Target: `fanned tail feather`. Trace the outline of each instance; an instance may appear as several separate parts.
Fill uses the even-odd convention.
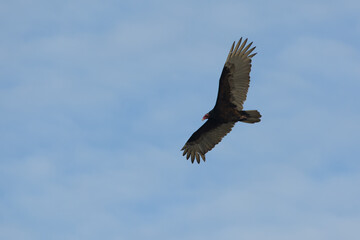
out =
[[[246,119],[240,121],[247,123],[254,123],[259,122],[261,121],[260,117],[261,119],[261,114],[256,110],[249,110],[245,111],[241,111],[246,114]]]

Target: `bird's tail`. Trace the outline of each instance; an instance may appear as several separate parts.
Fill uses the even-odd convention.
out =
[[[253,123],[260,122],[261,114],[256,110],[249,110],[245,111],[241,111],[242,116],[243,116],[246,118],[239,120],[246,123]]]

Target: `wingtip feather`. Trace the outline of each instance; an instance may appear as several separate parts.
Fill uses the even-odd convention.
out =
[[[252,41],[251,43],[246,46],[243,50],[244,53],[246,53],[246,51],[250,48],[253,43]]]
[[[258,54],[256,53],[250,55],[247,57],[251,58],[255,56],[256,55]]]
[[[196,155],[192,153],[191,156],[191,162],[194,162],[195,156]]]
[[[242,43],[240,48],[239,51],[241,52],[244,47],[246,44],[248,40],[247,38],[246,38],[243,43]]]
[[[230,53],[233,52],[235,44],[235,41],[234,41],[231,47],[230,52]]]
[[[226,61],[227,62],[232,55],[233,49],[234,49],[235,41],[234,41],[232,45],[227,58]]]
[[[239,43],[237,43],[235,48],[232,54],[232,56],[236,55],[237,52],[240,45],[240,41],[237,42]]]

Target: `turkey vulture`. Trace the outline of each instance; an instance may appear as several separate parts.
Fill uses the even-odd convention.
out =
[[[256,53],[251,54],[256,47],[249,49],[252,44],[252,42],[246,46],[247,40],[246,38],[242,43],[242,37],[234,48],[235,42],[233,43],[225,63],[219,82],[218,96],[214,108],[204,116],[202,120],[209,119],[195,132],[194,132],[181,150],[188,160],[191,156],[191,162],[194,163],[195,158],[198,163],[200,163],[200,156],[205,162],[205,154],[209,151],[222,140],[222,138],[230,132],[237,121],[248,123],[253,123],[260,122],[261,114],[256,110],[243,111],[243,104],[246,98],[250,80],[251,60]]]

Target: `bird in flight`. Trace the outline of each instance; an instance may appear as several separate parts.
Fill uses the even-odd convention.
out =
[[[252,42],[247,45],[247,38],[243,42],[241,37],[235,47],[235,42],[233,43],[223,68],[219,82],[218,96],[214,108],[203,117],[202,120],[208,119],[197,131],[193,133],[181,150],[188,160],[190,157],[193,164],[196,157],[197,163],[200,163],[200,156],[205,161],[205,154],[221,141],[223,137],[231,131],[236,122],[255,123],[260,122],[261,114],[256,110],[243,111],[243,104],[246,99],[250,80],[251,60],[257,53],[252,53],[255,47],[251,48]]]

